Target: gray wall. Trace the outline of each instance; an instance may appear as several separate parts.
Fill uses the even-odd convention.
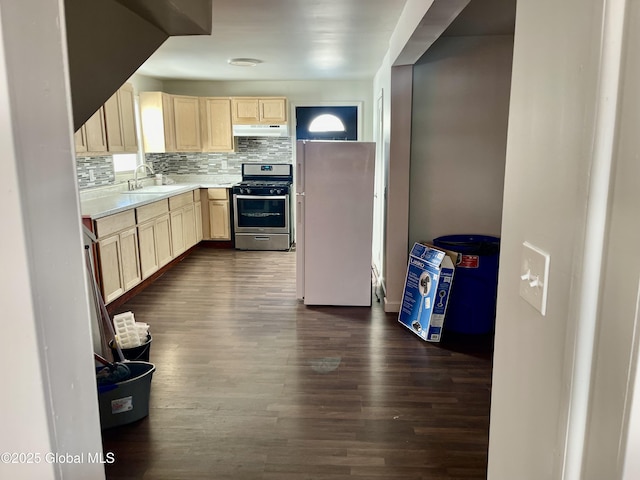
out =
[[[411,244],[417,241],[429,241],[440,235],[466,233],[500,235],[502,204],[513,43],[513,35],[487,36],[441,37],[414,66],[413,91],[413,112],[411,158],[409,239]]]

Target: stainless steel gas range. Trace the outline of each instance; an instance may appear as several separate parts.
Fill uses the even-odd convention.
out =
[[[235,248],[242,250],[287,250],[291,247],[292,231],[291,218],[292,218],[290,197],[293,178],[293,168],[291,164],[242,164],[242,181],[232,187],[234,214]]]

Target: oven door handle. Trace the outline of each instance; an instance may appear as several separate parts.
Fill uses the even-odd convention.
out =
[[[288,196],[284,195],[240,195],[236,194],[233,196],[237,199],[242,199],[257,200],[261,199],[278,200],[286,200]]]

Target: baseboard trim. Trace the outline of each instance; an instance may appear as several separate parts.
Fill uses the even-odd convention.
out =
[[[388,313],[396,313],[400,312],[401,302],[397,301],[394,302],[390,301],[385,295],[384,302],[384,311]]]

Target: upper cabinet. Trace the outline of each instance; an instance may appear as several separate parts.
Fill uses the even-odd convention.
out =
[[[202,150],[206,152],[230,152],[234,149],[231,119],[231,99],[224,97],[200,97],[200,111],[202,131]]]
[[[202,151],[202,144],[200,122],[199,100],[198,97],[173,95],[173,101],[175,134],[176,150],[182,152],[197,152]]]
[[[85,156],[93,156],[104,155],[108,153],[104,112],[104,108],[100,107],[75,134],[76,153],[81,153]]]
[[[143,143],[145,153],[163,153],[176,151],[175,142],[175,129],[173,107],[173,99],[171,95],[161,92],[140,92],[139,96],[141,116]]]
[[[286,97],[232,97],[232,120],[233,124],[241,125],[254,124],[283,124],[287,123],[286,106]]]
[[[134,98],[133,87],[129,84],[124,84],[104,105],[105,119],[107,135],[108,149],[109,152],[123,152],[134,153],[138,150],[135,121]]]
[[[187,152],[234,152],[233,124],[287,124],[287,102],[285,97],[199,97],[180,95],[172,95],[161,92],[140,92],[140,104],[143,140],[145,153]]]
[[[129,152],[134,153],[138,150],[135,117],[133,87],[126,83],[75,133],[76,154],[84,156],[97,156],[112,153],[124,153]]]

